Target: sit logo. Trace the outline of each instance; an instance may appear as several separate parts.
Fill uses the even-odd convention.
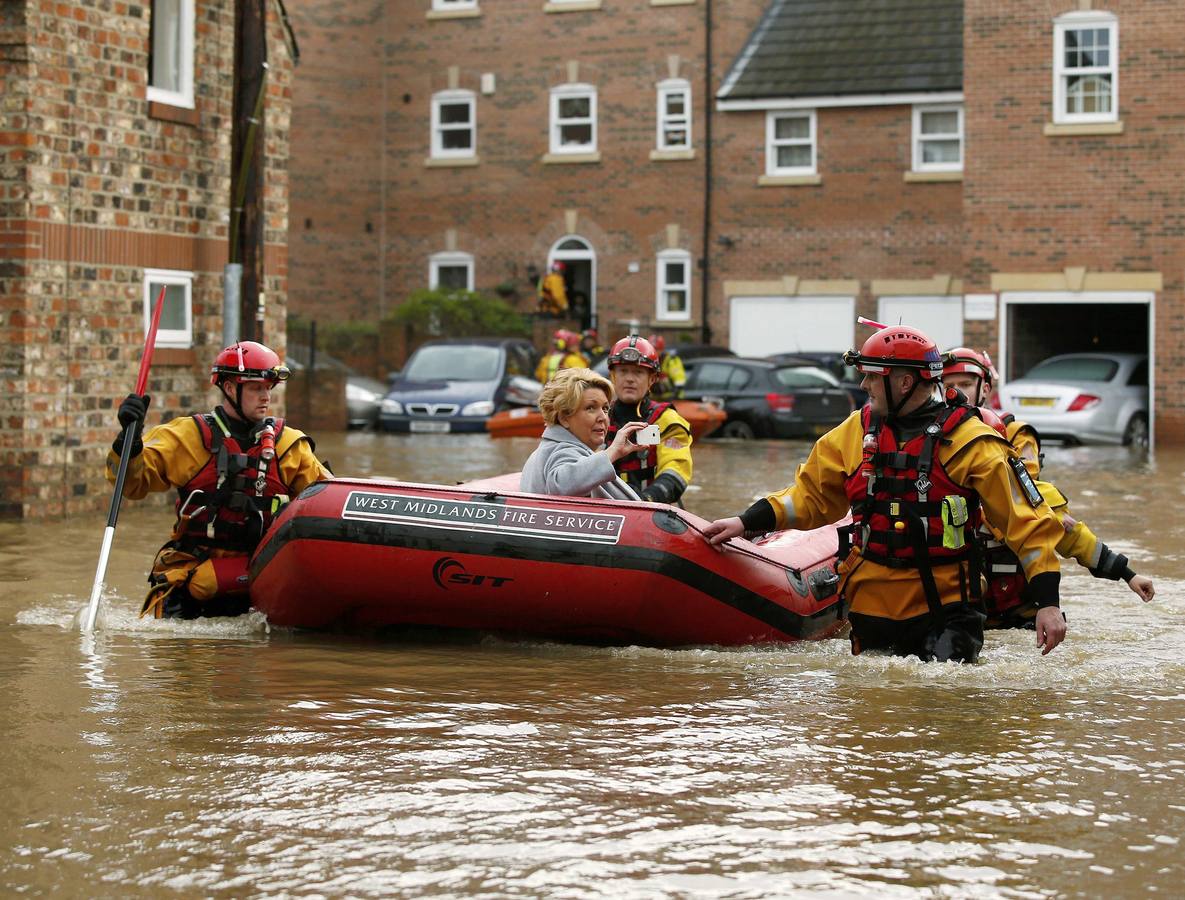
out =
[[[486,585],[493,588],[500,588],[506,583],[513,581],[512,577],[476,574],[467,571],[462,563],[450,557],[441,557],[434,565],[432,571],[433,579],[439,588],[446,590],[455,585],[462,585],[475,586]]]

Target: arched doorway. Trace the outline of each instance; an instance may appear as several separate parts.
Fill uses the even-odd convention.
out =
[[[580,321],[582,329],[597,328],[596,299],[596,254],[589,242],[577,235],[567,235],[554,243],[548,255],[548,270],[556,260],[565,264],[565,280],[568,291],[570,314]]]

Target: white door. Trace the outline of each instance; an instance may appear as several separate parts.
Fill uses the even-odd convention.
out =
[[[730,349],[742,356],[766,356],[777,353],[812,352],[841,352],[853,347],[855,320],[855,298],[839,296],[741,296],[730,299]]]
[[[935,342],[941,352],[963,345],[963,300],[961,296],[886,296],[878,298],[878,321],[886,325],[902,324],[912,326],[921,330]]]

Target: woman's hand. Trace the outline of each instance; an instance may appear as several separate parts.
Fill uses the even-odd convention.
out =
[[[614,462],[631,453],[644,449],[631,440],[632,436],[647,425],[647,423],[639,421],[625,424],[618,431],[613,441],[607,449],[610,460]]]

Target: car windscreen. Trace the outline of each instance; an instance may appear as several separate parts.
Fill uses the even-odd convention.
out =
[[[1023,377],[1030,380],[1106,382],[1112,380],[1120,365],[1117,361],[1103,357],[1084,357],[1053,358],[1038,364]]]
[[[433,345],[421,347],[413,356],[401,377],[409,381],[491,381],[499,378],[501,350],[495,346],[458,344],[454,345]]]
[[[781,368],[774,370],[773,375],[776,382],[782,386],[789,388],[804,388],[839,387],[838,381],[829,373],[815,367],[807,366]]]

